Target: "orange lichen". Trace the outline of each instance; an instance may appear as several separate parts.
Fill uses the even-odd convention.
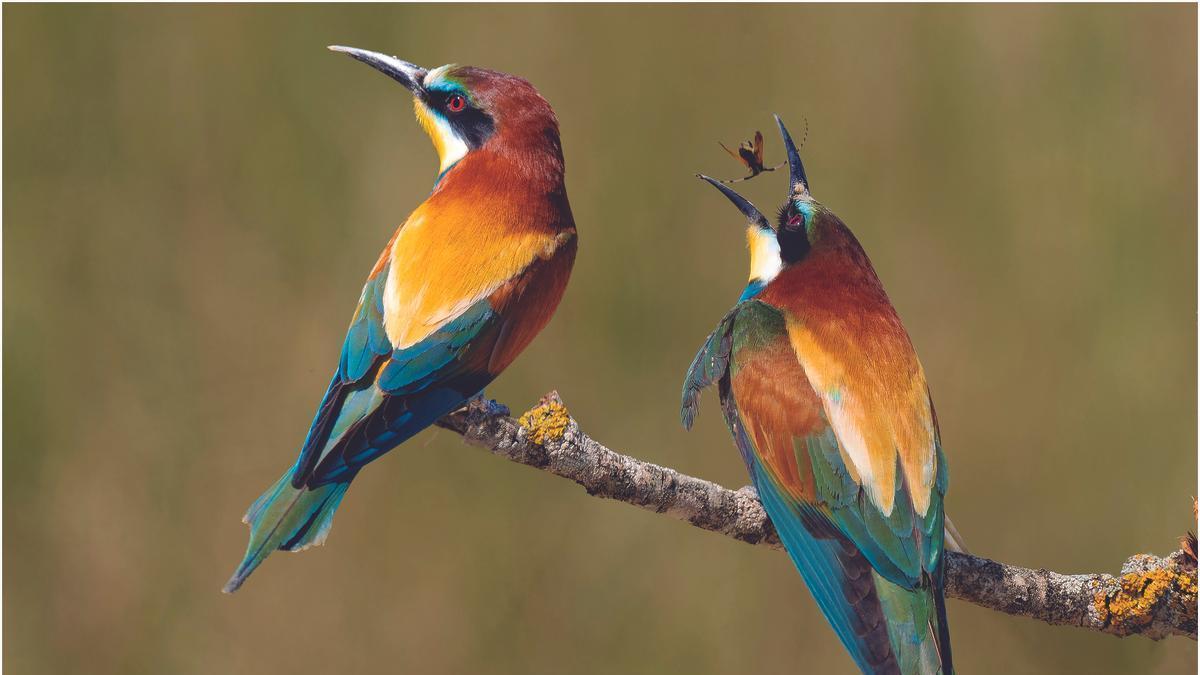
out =
[[[524,413],[518,421],[521,427],[526,431],[528,439],[535,444],[542,445],[549,441],[561,438],[565,433],[570,420],[569,414],[565,406],[560,402],[552,400],[543,400],[538,406]]]
[[[1124,574],[1118,580],[1117,588],[1102,589],[1094,595],[1094,608],[1105,625],[1118,629],[1121,633],[1130,634],[1139,632],[1153,621],[1158,606],[1168,594],[1176,594],[1183,603],[1196,604],[1197,584],[1195,577],[1172,569],[1161,568]]]

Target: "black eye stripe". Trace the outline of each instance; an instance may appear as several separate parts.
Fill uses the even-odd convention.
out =
[[[443,111],[443,116],[457,134],[472,150],[482,146],[495,130],[495,124],[493,118],[481,109],[474,106],[466,95],[455,91],[444,91],[430,90],[427,95],[427,101],[430,107]],[[462,106],[455,109],[454,102]]]
[[[778,215],[777,236],[781,251],[781,257],[786,264],[793,264],[806,256],[811,246],[806,228],[806,219],[790,200],[783,207]]]

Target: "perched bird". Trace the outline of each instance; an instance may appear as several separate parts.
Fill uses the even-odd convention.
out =
[[[524,79],[482,68],[450,65],[428,70],[390,56],[354,48],[332,46],[396,80],[413,94],[417,119],[431,137],[440,159],[439,175],[431,193],[396,230],[371,271],[350,324],[334,374],[295,462],[281,478],[251,505],[243,520],[252,528],[247,553],[224,590],[234,591],[276,549],[294,551],[324,543],[336,508],[360,469],[480,393],[530,342],[547,323],[562,297],[576,254],[576,232],[564,185],[564,165],[557,120],[548,102]]]
[[[785,161],[769,168],[764,165],[764,140],[761,131],[756,131],[752,141],[746,141],[740,144],[736,152],[730,149],[722,143],[717,142],[725,151],[744,165],[751,172],[747,176],[737,179],[720,181],[728,184],[742,182],[753,178],[764,172],[772,172],[783,166]]]
[[[943,502],[948,479],[936,417],[924,373],[908,336],[859,242],[835,214],[814,199],[798,153],[782,122],[776,116],[790,163],[790,193],[775,223],[730,188],[706,176],[748,218],[751,277],[739,301],[708,338],[691,365],[683,388],[682,421],[690,429],[697,411],[700,390],[717,382],[723,414],[765,509],[815,600],[859,668],[865,673],[952,673],[952,662],[943,590]]]

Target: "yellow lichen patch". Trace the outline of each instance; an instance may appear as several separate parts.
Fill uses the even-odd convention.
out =
[[[519,420],[519,424],[527,433],[527,438],[535,444],[542,445],[549,441],[559,439],[564,435],[570,420],[569,412],[561,402],[544,400],[541,404],[523,414]]]
[[[1124,634],[1136,633],[1153,621],[1156,608],[1168,593],[1178,594],[1184,602],[1194,604],[1196,600],[1197,586],[1195,578],[1188,574],[1169,569],[1153,569],[1148,571],[1124,574],[1119,579],[1119,587],[1114,591],[1101,590],[1094,595],[1094,607],[1100,617],[1106,624]]]

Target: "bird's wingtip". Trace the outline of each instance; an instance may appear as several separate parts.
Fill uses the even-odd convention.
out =
[[[222,589],[222,594],[231,594],[239,590],[257,565],[248,568],[244,561],[235,571]]]
[[[685,431],[691,431],[695,421],[697,411],[693,403],[685,403],[681,410],[680,416],[682,425]]]

